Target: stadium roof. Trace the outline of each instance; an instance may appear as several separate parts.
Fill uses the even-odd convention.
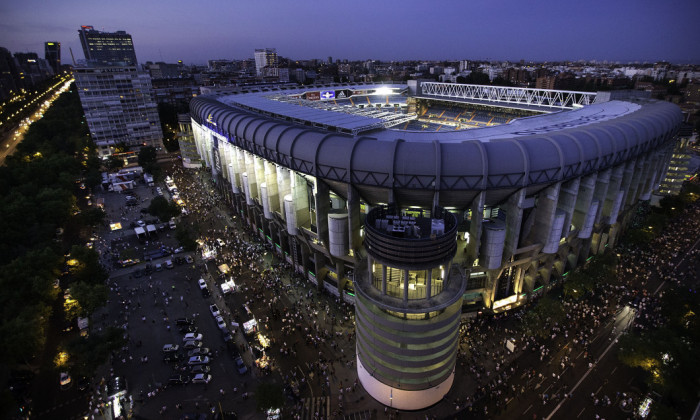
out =
[[[350,90],[372,94],[378,89],[382,89],[385,96],[389,90],[396,94],[406,89],[406,85],[390,84],[366,85],[338,86],[323,88],[316,88],[288,89],[283,92],[273,91],[240,94],[236,95],[221,96],[216,99],[225,104],[264,114],[280,119],[302,123],[309,123],[314,126],[324,128],[332,128],[338,131],[355,135],[359,133],[384,127],[385,119],[316,107],[311,107],[300,97],[296,103],[292,98],[311,92],[318,92],[321,99],[323,92],[330,91]],[[330,102],[319,99],[319,103]]]
[[[260,110],[256,112],[231,105],[249,100],[238,97],[196,97],[190,103],[192,119],[227,137],[232,144],[286,167],[332,181],[365,186],[361,193],[371,201],[382,202],[378,188],[392,188],[412,201],[429,203],[433,197],[424,191],[440,190],[441,205],[466,206],[479,190],[488,190],[490,199],[506,198],[509,191],[531,185],[544,185],[612,167],[658,149],[673,138],[682,120],[679,108],[668,102],[638,98],[626,100],[601,101],[579,109],[523,118],[507,124],[467,130],[444,132],[407,131],[392,129],[379,129],[359,135],[352,136],[335,129],[318,126],[287,116],[272,118],[269,111]],[[342,123],[341,114],[330,111],[319,111],[332,116],[322,120]],[[267,93],[256,94],[265,108],[275,106],[264,102],[274,102],[264,97]],[[303,107],[295,108],[293,116],[305,116]]]
[[[323,125],[342,128],[349,130],[361,129],[368,126],[372,126],[377,123],[382,123],[383,119],[362,116],[309,107],[291,103],[278,101],[268,98],[269,93],[264,95],[258,94],[249,94],[225,97],[220,99],[223,103],[242,107],[246,109],[262,111],[277,116],[284,116],[289,117],[295,120],[306,121],[319,125]]]

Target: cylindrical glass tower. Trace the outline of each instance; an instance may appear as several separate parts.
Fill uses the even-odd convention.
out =
[[[451,263],[456,251],[457,222],[454,215],[438,207],[431,211],[402,211],[394,206],[373,208],[368,214],[365,223],[365,247],[369,256],[355,273],[356,302],[357,360],[358,377],[371,396],[387,406],[405,410],[418,410],[439,402],[449,390],[453,381],[458,346],[461,300],[465,287],[464,275]]]

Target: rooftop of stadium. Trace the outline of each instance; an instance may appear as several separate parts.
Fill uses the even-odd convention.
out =
[[[212,98],[217,102],[261,116],[321,129],[325,131],[367,136],[380,140],[397,140],[422,142],[438,140],[442,142],[458,142],[477,139],[483,142],[493,140],[548,133],[553,131],[581,127],[614,119],[639,111],[647,100],[633,97],[622,100],[597,100],[585,105],[574,105],[568,109],[515,104],[497,100],[468,100],[420,94],[410,96],[408,86],[404,84],[361,84],[325,87],[308,87],[296,89],[265,89],[261,91],[218,95]],[[503,88],[515,91],[524,90],[519,88]],[[486,89],[494,87],[479,87]]]

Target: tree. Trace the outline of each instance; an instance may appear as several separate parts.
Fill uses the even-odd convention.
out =
[[[95,226],[102,223],[106,216],[105,211],[98,207],[92,207],[81,212],[81,221],[83,225],[90,226]]]
[[[284,395],[282,387],[280,385],[273,383],[262,383],[257,388],[255,394],[257,405],[257,409],[260,411],[264,411],[271,409],[281,408],[284,404]]]
[[[0,355],[2,355],[3,365],[10,366],[19,363],[28,364],[31,358],[44,348],[46,337],[46,330],[51,313],[51,309],[48,305],[41,304],[26,305],[10,319],[6,319],[0,326],[0,332],[3,336],[3,346],[0,346]]]
[[[577,300],[583,297],[588,292],[593,291],[595,283],[592,277],[581,270],[576,270],[569,275],[563,285],[564,295]]]
[[[73,299],[77,300],[80,308],[79,316],[90,316],[99,308],[104,306],[108,297],[107,287],[103,284],[88,284],[84,282],[78,282],[71,285],[71,294]]]
[[[138,156],[138,162],[140,166],[142,166],[147,173],[152,173],[151,168],[155,165],[156,161],[156,149],[151,146],[145,146],[140,149]]]
[[[109,157],[107,161],[107,165],[108,169],[112,170],[117,169],[124,167],[124,160],[113,155]]]
[[[538,301],[534,308],[527,312],[523,318],[524,324],[529,333],[544,338],[549,337],[549,327],[555,323],[560,323],[564,320],[565,314],[564,308],[560,300],[550,295],[547,295]]]
[[[99,365],[105,362],[109,356],[111,352],[119,349],[125,344],[124,331],[121,329],[113,327],[108,327],[101,333],[92,332],[88,337],[77,337],[67,343],[66,350],[70,356],[71,369],[75,376],[92,376]]]
[[[99,262],[99,254],[93,249],[78,245],[74,245],[71,250],[68,263],[73,282],[83,282],[91,285],[104,283],[108,277],[108,274]]]
[[[148,213],[153,215],[157,217],[164,222],[170,220],[170,218],[177,216],[182,213],[178,205],[168,200],[161,196],[153,198],[148,208],[147,209]]]
[[[195,251],[197,248],[197,244],[195,240],[194,240],[190,231],[185,225],[179,224],[176,229],[175,236],[179,242],[182,247],[187,251]]]
[[[700,296],[696,293],[687,293],[685,289],[681,290],[674,288],[665,291],[660,304],[661,317],[666,320],[661,327],[633,330],[621,337],[618,357],[625,365],[641,369],[645,372],[648,385],[656,391],[662,394],[663,404],[676,408],[676,412],[685,418],[691,414],[700,391],[700,367],[697,362],[697,355],[700,345],[700,320],[697,314],[700,313]]]

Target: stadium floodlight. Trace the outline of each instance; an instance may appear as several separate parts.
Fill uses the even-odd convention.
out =
[[[389,95],[393,93],[393,89],[388,87],[380,87],[376,89],[374,93],[376,95]]]

